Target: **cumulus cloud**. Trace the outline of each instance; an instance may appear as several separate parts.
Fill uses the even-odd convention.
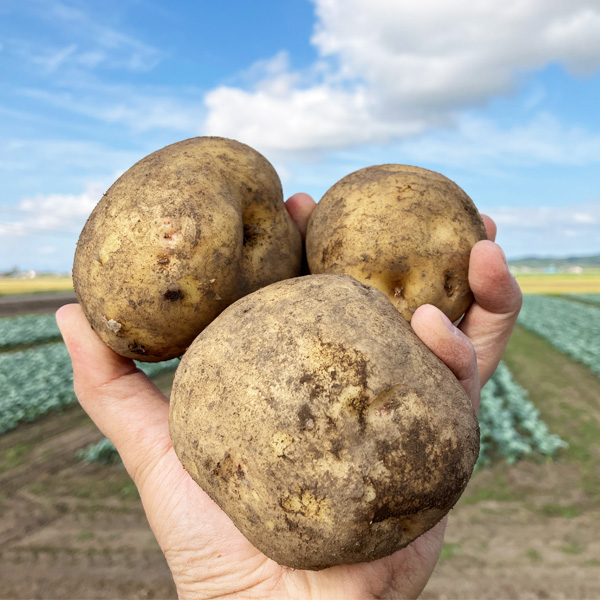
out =
[[[275,150],[336,148],[367,143],[381,143],[419,133],[433,127],[451,124],[460,110],[481,105],[498,95],[513,90],[526,74],[555,61],[574,73],[589,73],[600,67],[600,5],[593,0],[508,0],[502,3],[489,0],[474,3],[467,0],[425,0],[419,3],[390,0],[315,0],[317,22],[312,40],[319,54],[319,61],[305,72],[294,72],[278,55],[251,88],[222,86],[208,93],[205,100],[208,111],[205,133],[238,137],[257,147]]]
[[[58,194],[36,195],[22,200],[15,208],[5,209],[4,218],[12,218],[0,224],[0,234],[8,233],[12,236],[27,236],[32,234],[44,234],[61,237],[76,238],[83,226],[86,220],[106,189],[106,185],[99,183],[89,183],[81,194]]]

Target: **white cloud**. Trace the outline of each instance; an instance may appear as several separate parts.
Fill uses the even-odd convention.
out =
[[[496,96],[511,91],[527,73],[557,61],[575,73],[588,73],[600,67],[600,5],[593,0],[508,0],[502,3],[486,0],[474,3],[468,0],[425,0],[421,2],[398,2],[394,0],[315,0],[318,20],[312,40],[321,57],[316,65],[302,73],[292,71],[279,54],[266,69],[263,60],[257,71],[261,76],[250,89],[223,85],[206,95],[207,116],[205,133],[239,138],[256,147],[276,151],[337,148],[367,143],[383,143],[425,131],[429,128],[452,124],[459,110],[481,105]]]
[[[106,24],[106,15],[95,13],[93,7],[87,7],[86,11],[59,2],[39,4],[34,8],[25,3],[21,8],[26,18],[39,19],[52,25],[54,36],[53,42],[48,42],[44,36],[38,36],[33,39],[14,35],[6,40],[8,49],[17,57],[40,67],[45,75],[81,78],[84,73],[99,66],[111,69],[138,72],[150,71],[161,61],[164,55],[156,47]]]
[[[81,194],[58,194],[38,195],[24,199],[14,208],[5,209],[2,217],[10,216],[11,220],[0,223],[0,233],[21,236],[28,236],[32,234],[44,234],[62,237],[77,237],[86,220],[106,189],[106,185],[99,183],[89,183]]]
[[[567,207],[535,206],[507,207],[500,207],[490,211],[490,215],[499,226],[517,227],[523,229],[546,229],[550,227],[566,231],[580,225],[579,232],[600,226],[600,201],[590,202],[577,204]]]
[[[104,15],[93,14],[91,10],[87,12],[60,2],[51,3],[50,13],[56,20],[68,28],[70,38],[78,40],[78,52],[74,57],[74,62],[84,66],[96,66],[102,63],[111,68],[119,68],[134,71],[148,71],[155,67],[162,57],[162,53],[154,47],[134,37],[105,24]]]
[[[85,188],[89,181],[111,182],[116,173],[124,171],[156,147],[148,150],[144,148],[130,149],[112,148],[106,144],[95,141],[53,138],[5,138],[0,140],[0,178],[2,182],[2,195],[0,204],[17,206],[18,201],[26,195],[32,195],[39,191],[54,191],[71,193]]]
[[[43,54],[36,55],[31,57],[32,62],[36,63],[42,66],[47,74],[51,74],[55,72],[76,53],[77,47],[74,43],[58,50],[49,49]]]

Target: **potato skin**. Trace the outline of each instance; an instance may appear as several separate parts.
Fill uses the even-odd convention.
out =
[[[136,164],[114,183],[92,212],[80,236],[75,256],[73,274],[77,297],[91,325],[105,342],[119,354],[142,361],[155,362],[181,356],[201,330],[232,302],[264,285],[299,274],[302,256],[302,241],[298,230],[285,209],[280,181],[271,164],[255,150],[237,141],[213,137],[199,137],[176,143],[151,154]]]
[[[471,403],[453,374],[418,339],[404,319],[383,294],[344,275],[314,275],[278,282],[236,301],[199,335],[182,359],[176,374],[170,404],[170,429],[173,446],[187,472],[209,494],[257,548],[283,566],[316,570],[334,565],[370,561],[394,553],[435,525],[454,505],[467,484],[479,451],[479,429]]]
[[[348,274],[386,294],[409,322],[418,306],[428,303],[437,306],[454,322],[467,310],[473,299],[468,283],[469,252],[476,242],[487,238],[483,222],[473,202],[461,188],[439,173],[412,166],[389,164],[364,168],[349,175],[330,188],[318,204],[310,218],[306,239],[307,258],[311,274],[330,273]]]

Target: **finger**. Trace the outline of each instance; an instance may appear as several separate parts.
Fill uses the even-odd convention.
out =
[[[476,299],[461,322],[460,328],[471,340],[476,350],[480,374],[481,384],[485,384],[494,372],[501,358],[519,313],[522,302],[522,293],[515,279],[510,272],[504,253],[498,245],[490,241],[481,241],[476,244],[471,253],[469,269],[469,284]]]
[[[411,325],[415,333],[436,356],[446,364],[459,381],[471,399],[474,409],[478,410],[479,404],[480,386],[475,351],[469,339],[456,327],[450,321],[439,309],[431,305],[426,304],[419,307],[412,316]]]
[[[495,240],[497,232],[497,228],[495,223],[492,218],[484,214],[480,214],[481,217],[484,223],[488,240],[493,241]]]
[[[286,207],[290,215],[297,225],[303,238],[305,238],[309,219],[316,205],[316,203],[310,195],[303,193],[298,193],[291,196],[286,202]]]
[[[56,319],[72,361],[75,391],[81,405],[98,427],[115,445],[127,469],[137,484],[148,467],[157,462],[170,447],[168,424],[168,401],[145,374],[137,369],[134,362],[118,355],[105,344],[92,329],[79,305],[71,304],[60,308],[56,314]]]

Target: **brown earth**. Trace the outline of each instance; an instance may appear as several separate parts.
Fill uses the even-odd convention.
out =
[[[6,296],[0,297],[0,317],[9,316],[16,316],[26,314],[38,314],[49,313],[57,310],[63,305],[68,303],[77,302],[76,295],[72,292],[54,292],[50,293],[33,294],[18,296]]]
[[[0,598],[177,598],[168,567],[148,525],[135,487],[121,466],[86,465],[77,459],[76,451],[102,438],[101,434],[79,407],[73,407],[59,415],[51,415],[35,424],[22,426],[0,438]]]
[[[560,452],[554,462],[537,463],[524,461],[512,466],[501,464],[476,474],[451,515],[441,559],[422,597],[426,600],[453,598],[460,599],[600,599],[600,397],[600,380],[587,368],[565,357],[537,336],[517,326],[504,358],[517,382],[524,387],[550,429],[568,443],[568,447]]]
[[[505,357],[514,376],[526,388],[552,430],[570,443],[554,462],[522,462],[512,466],[500,464],[475,474],[457,507],[452,511],[440,562],[422,596],[423,600],[460,599],[600,599],[600,382],[590,371],[559,354],[538,338],[518,328]],[[92,599],[176,598],[175,590],[168,568],[146,520],[137,492],[122,466],[85,465],[76,458],[76,451],[102,438],[100,433],[78,406],[21,427],[0,437],[0,598],[88,598]],[[159,386],[168,391],[169,379],[164,376]]]

